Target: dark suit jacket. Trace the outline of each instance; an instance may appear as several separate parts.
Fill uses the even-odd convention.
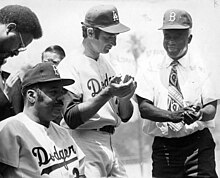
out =
[[[0,121],[1,121],[8,117],[15,115],[15,113],[11,103],[9,101],[1,89],[0,90]]]
[[[6,96],[5,96],[4,92],[0,89],[0,121],[5,119],[18,113],[22,111],[23,109],[23,101],[21,93],[21,88],[20,81],[18,81],[14,87],[15,87],[19,88],[16,90],[17,92],[15,95],[14,93],[12,97],[11,95],[12,100],[11,104],[10,102]],[[6,72],[2,71],[1,75],[4,80],[7,79],[10,74]]]

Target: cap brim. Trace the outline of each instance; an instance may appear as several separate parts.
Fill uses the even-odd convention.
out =
[[[126,32],[130,30],[130,28],[120,23],[118,23],[118,24],[106,27],[96,27],[103,31],[110,33],[116,33],[114,34],[118,33],[121,33]]]
[[[188,29],[191,27],[187,25],[188,26],[178,25],[166,25],[158,29],[159,30],[172,29]]]
[[[59,78],[54,79],[44,80],[36,82],[37,83],[53,82],[61,82],[62,86],[65,86],[70,85],[74,83],[75,83],[75,81],[71,79]]]
[[[70,85],[75,83],[75,81],[71,79],[61,79],[63,86],[65,86]]]
[[[62,86],[65,86],[70,85],[74,83],[75,83],[75,81],[71,79],[60,78],[60,80],[58,77],[57,79],[53,79],[49,80],[38,81],[38,83],[53,82],[61,82]]]
[[[45,80],[41,80],[33,82],[29,82],[29,83],[23,85],[22,88],[25,88],[31,85],[39,83],[54,82],[59,82],[60,83],[61,81],[62,86],[65,86],[70,85],[75,83],[75,81],[71,79],[68,79],[58,78],[56,79],[51,79]]]

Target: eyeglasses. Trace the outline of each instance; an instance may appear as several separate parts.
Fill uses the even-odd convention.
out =
[[[22,52],[26,50],[27,49],[25,45],[22,37],[20,32],[18,32],[20,38],[21,44],[21,45],[18,50],[18,52]]]

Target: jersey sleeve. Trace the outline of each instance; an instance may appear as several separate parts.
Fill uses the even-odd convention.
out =
[[[19,137],[20,136],[16,135],[16,127],[14,127],[16,124],[17,123],[7,122],[7,120],[5,120],[0,123],[0,162],[9,165],[13,167],[18,167],[19,163],[19,152],[20,148],[19,141]]]

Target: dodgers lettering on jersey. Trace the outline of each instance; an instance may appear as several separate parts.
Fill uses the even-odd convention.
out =
[[[7,177],[25,177],[38,178],[42,177],[61,178],[78,178],[80,174],[84,174],[83,169],[85,156],[72,138],[66,130],[51,121],[49,128],[46,128],[39,124],[33,121],[29,118],[23,113],[19,113],[19,114],[13,117],[9,118],[0,124],[0,145],[2,145],[0,151],[0,161],[11,166],[16,169],[9,169],[9,171],[5,171],[4,176]],[[11,150],[9,154],[6,150]]]
[[[68,160],[66,159],[72,156],[74,154],[75,156],[76,152],[73,147],[73,145],[72,145],[68,147],[68,148],[57,151],[57,149],[54,145],[54,151],[52,154],[47,152],[43,147],[34,147],[32,150],[32,154],[36,157],[38,158],[38,163],[41,168],[42,165],[46,165],[57,160],[59,161],[62,160],[63,162],[56,164],[53,165],[43,169],[41,173],[41,175],[45,174],[49,174],[48,175],[53,171],[62,167],[63,167],[67,170],[69,169],[67,165],[77,160],[77,156],[74,157]]]
[[[104,81],[103,79],[100,83],[97,79],[93,78],[88,80],[87,85],[88,89],[92,91],[91,96],[94,97],[99,93],[100,93],[102,89],[106,88],[109,84],[110,80],[115,76],[110,77],[109,78],[107,73],[105,73],[105,76]]]
[[[98,59],[95,60],[84,55],[80,51],[76,51],[73,54],[64,60],[62,60],[58,67],[58,69],[62,77],[67,78],[72,78],[76,81],[73,85],[65,86],[66,89],[73,93],[80,98],[80,101],[85,102],[95,97],[104,89],[109,85],[111,80],[118,74],[110,63],[110,59],[105,55],[100,55]],[[101,107],[95,115],[92,116],[88,122],[86,122],[78,127],[80,129],[89,129],[103,127],[103,125],[113,125],[117,126],[122,122],[118,114],[118,106],[117,97],[113,97]]]

